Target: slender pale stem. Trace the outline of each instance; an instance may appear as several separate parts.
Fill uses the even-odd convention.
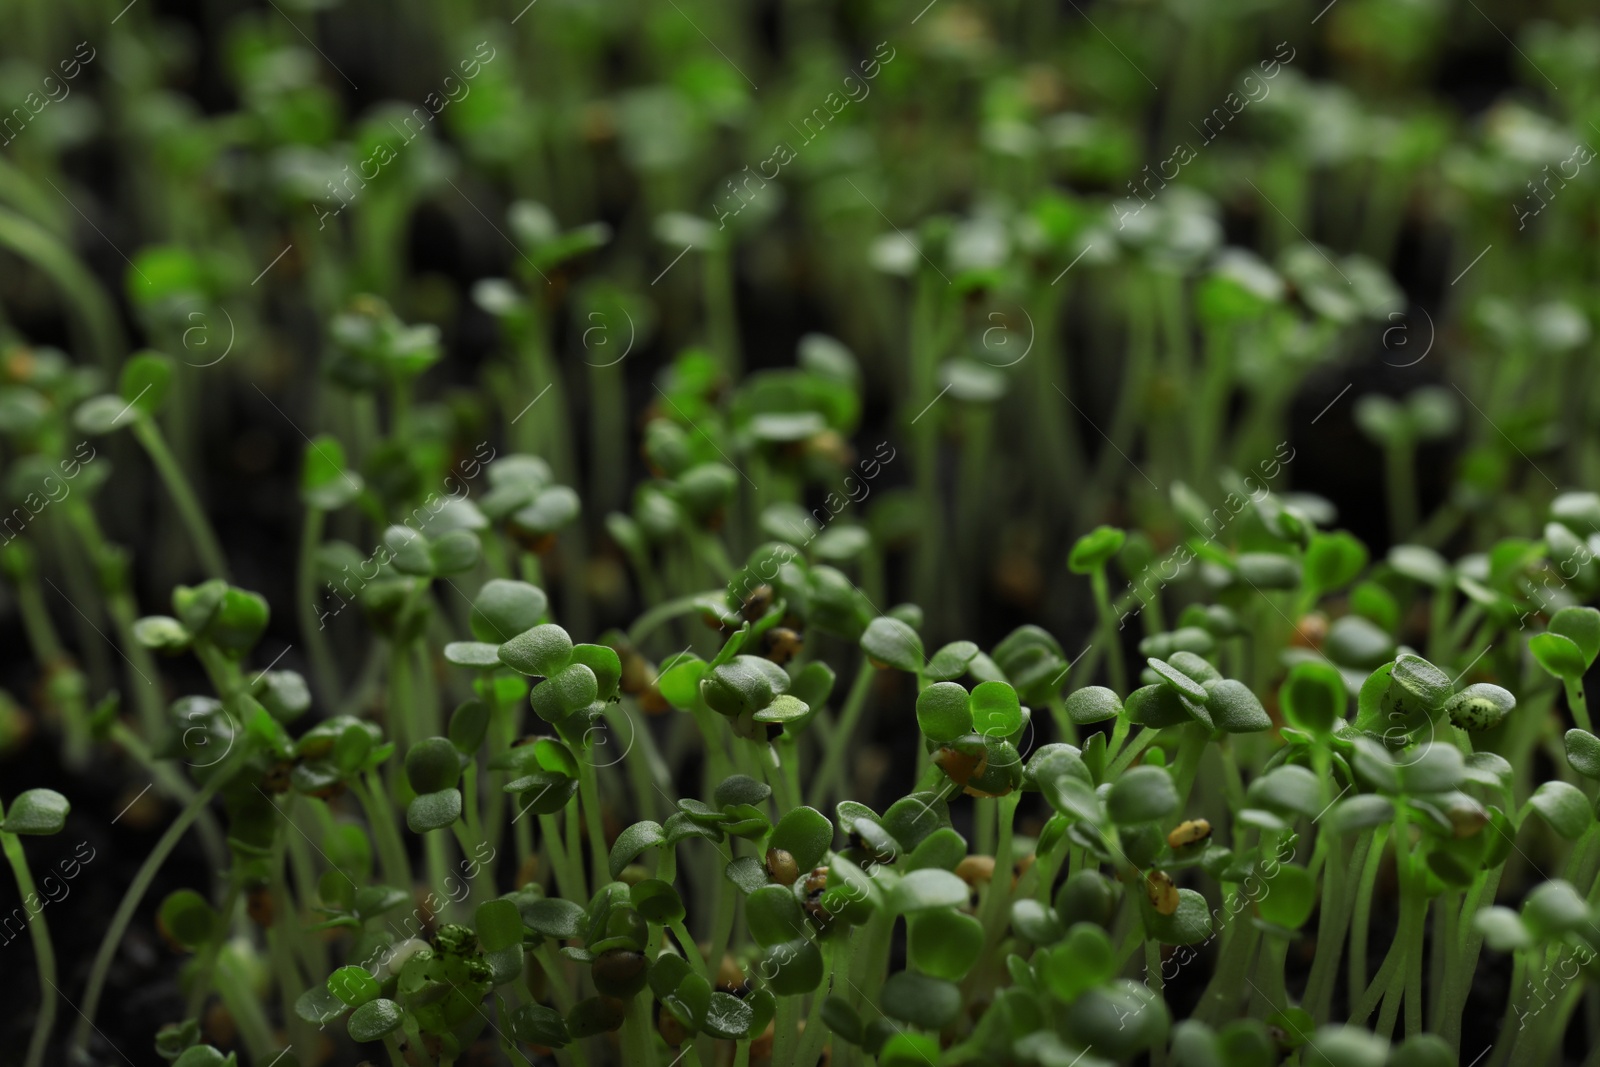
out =
[[[699,608],[699,600],[703,594],[695,593],[676,598],[657,604],[640,615],[628,631],[628,642],[636,648],[657,629],[675,618],[695,613]]]
[[[1367,968],[1368,962],[1367,947],[1372,901],[1388,831],[1387,825],[1376,828],[1355,892],[1355,907],[1352,923],[1348,980],[1349,998],[1353,1004],[1368,990]]]
[[[651,997],[635,995],[630,1002],[622,1029],[621,1039],[625,1062],[636,1067],[648,1067],[655,1061],[650,1014]]]
[[[193,977],[193,985],[188,996],[186,1013],[188,1017],[198,1017],[210,991],[212,974],[223,946],[227,939],[241,889],[239,878],[235,875],[230,877],[228,891],[219,912],[215,928],[203,947]]]
[[[1367,831],[1360,834],[1347,861],[1339,854],[1328,865],[1318,936],[1319,949],[1313,961],[1303,1001],[1304,1005],[1318,1022],[1328,1021],[1335,977],[1341,960],[1350,920],[1350,872],[1362,870],[1372,843],[1373,833]]]
[[[0,832],[0,843],[14,874],[25,910],[31,910],[26,902],[31,899],[39,903],[40,911],[30,915],[27,923],[35,954],[35,965],[40,987],[40,1004],[23,1067],[39,1067],[43,1062],[44,1053],[53,1029],[57,1010],[56,963],[48,928],[43,913],[44,903],[39,900],[21,843],[15,834]],[[0,805],[0,818],[3,818],[3,805]]]
[[[589,838],[592,878],[592,887],[596,890],[609,882],[608,849],[602,823],[599,793],[594,766],[586,759],[579,759],[579,787],[586,834]]]
[[[1471,976],[1475,974],[1483,936],[1477,929],[1474,921],[1483,901],[1493,901],[1504,869],[1503,865],[1484,873],[1474,885],[1460,912],[1458,936],[1460,943],[1455,966],[1449,971],[1440,1025],[1436,1031],[1451,1045],[1452,1053],[1459,1056],[1462,1020],[1466,999],[1471,987]]]
[[[1575,723],[1585,731],[1592,732],[1592,728],[1581,676],[1564,679],[1567,698]]]
[[[133,427],[133,434],[145,449],[170,494],[205,569],[211,577],[229,579],[230,575],[225,556],[205,514],[185,474],[154,421],[141,415]]]
[[[164,862],[189,828],[213,797],[236,773],[247,750],[241,749],[210,780],[178,814],[137,871],[112,918],[93,963],[71,1044],[73,1059],[84,1059],[90,1030],[115,952],[121,944],[134,913]]]
[[[1094,569],[1090,575],[1093,592],[1100,623],[1101,635],[1100,639],[1104,647],[1113,687],[1119,696],[1125,696],[1129,693],[1126,667],[1117,635],[1119,631],[1115,626],[1116,616],[1110,602],[1107,578],[1103,566]]]
[[[565,899],[577,901],[584,899],[582,869],[574,870],[569,863],[569,856],[563,844],[561,832],[553,815],[541,814],[537,816],[540,825],[542,841],[550,861],[559,895]]]
[[[1106,772],[1105,781],[1113,781],[1153,742],[1160,731],[1148,727],[1143,729],[1113,762]]]
[[[774,1029],[774,1037],[772,1059],[772,1067],[789,1067],[799,1039],[797,1033],[800,1008],[800,997],[791,995],[778,997]]]
[[[637,817],[655,820],[657,799],[670,799],[665,795],[671,784],[671,774],[657,747],[656,742],[648,726],[637,712],[637,705],[630,699],[618,704],[608,704],[604,714],[613,735],[623,739],[623,760],[634,795]]]
[[[474,906],[490,898],[493,892],[492,874],[487,863],[477,863],[474,868],[476,874],[468,880],[469,889],[466,902]],[[459,819],[450,826],[461,848],[463,856],[469,860],[474,856],[477,846],[470,835],[476,832],[471,826],[464,826]]]
[[[395,824],[394,812],[381,783],[370,770],[365,776],[365,780],[352,778],[349,784],[366,814],[386,877],[395,887],[410,890],[411,874],[409,860]]]
[[[821,944],[821,949],[827,958],[826,962],[830,969],[829,984],[814,991],[797,1052],[792,1062],[796,1067],[814,1067],[821,1053],[822,1047],[827,1035],[827,1028],[822,1021],[821,1008],[827,997],[840,983],[848,964],[850,942],[848,937],[835,940],[824,940]]]
[[[230,949],[225,949],[217,961],[217,974],[216,991],[236,1023],[253,1062],[268,1063],[279,1046],[261,1002],[256,996],[249,979]]]
[[[844,771],[845,758],[852,750],[856,726],[866,702],[876,669],[864,656],[842,709],[840,718],[834,732],[834,743],[829,746],[822,765],[812,783],[810,794],[812,806],[821,808],[831,795]]]
[[[563,967],[560,960],[553,952],[549,941],[542,941],[539,946],[533,950],[533,955],[548,979],[548,987],[562,1013],[570,1011],[574,1004],[574,999]]]
[[[1417,498],[1414,473],[1414,445],[1407,437],[1386,443],[1384,450],[1386,465],[1386,480],[1391,536],[1396,543],[1406,541],[1417,524]]]

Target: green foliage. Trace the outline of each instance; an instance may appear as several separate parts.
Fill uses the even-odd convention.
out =
[[[90,1040],[131,985],[176,989],[185,1012],[156,1035],[157,1054],[184,1067],[245,1062],[601,1062],[937,1065],[1273,1064],[1434,1067],[1496,1045],[1496,1064],[1549,1063],[1592,1045],[1599,747],[1583,683],[1600,655],[1600,494],[1558,486],[1597,467],[1591,189],[1564,171],[1596,93],[1596,22],[1583,10],[1506,14],[1509,57],[1469,56],[1508,84],[1468,117],[1438,80],[1482,42],[1432,5],[1350,1],[1298,25],[1267,62],[1243,46],[1255,28],[1285,25],[1286,5],[1101,5],[1092,25],[1042,6],[936,5],[895,28],[786,10],[778,31],[745,11],[558,4],[517,15],[421,4],[390,12],[381,39],[425,107],[359,103],[338,81],[371,12],[279,22],[219,13],[193,39],[173,12],[127,11],[111,65],[24,129],[0,176],[6,333],[0,348],[1,564],[17,651],[0,709],[0,753],[27,783],[56,770],[73,786],[17,793],[0,822],[39,985],[23,1067],[95,1061]],[[68,822],[121,838],[87,921],[32,872]],[[1182,107],[1244,94],[1252,110],[1195,159],[1146,159],[1150,133],[1182,139]],[[22,20],[6,83],[35,103],[37,47],[65,37],[66,9]],[[1452,294],[1425,319],[1449,352],[1422,375],[1396,356],[1426,292]],[[773,307],[838,328],[774,350]],[[788,124],[809,147],[759,162],[742,154]],[[98,950],[56,965],[64,924],[92,926]],[[473,57],[428,81],[412,44]],[[1383,386],[1341,403],[1344,380]]]

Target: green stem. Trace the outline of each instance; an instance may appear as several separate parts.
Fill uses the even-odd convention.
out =
[[[241,890],[240,881],[236,874],[231,874],[227,894],[218,913],[219,917],[211,936],[201,950],[192,977],[193,984],[187,1000],[186,1016],[192,1018],[199,1017],[212,984],[211,978],[219,955],[229,935]]]
[[[296,964],[292,943],[310,940],[299,937],[298,923],[289,921],[288,917],[297,915],[285,874],[288,835],[279,834],[274,844],[269,889],[276,920],[266,932],[270,957],[277,982],[281,1009],[292,1042],[310,1042],[315,1037],[308,1021],[300,1018],[293,1010],[295,1003],[306,987],[300,968]],[[306,971],[319,977],[327,972],[325,967],[313,967],[308,965]],[[301,945],[302,953],[310,946]]]
[[[1009,922],[1012,893],[1013,847],[1013,824],[1015,813],[1024,794],[1019,790],[998,799],[985,802],[994,808],[998,819],[998,836],[994,850],[994,871],[982,902],[980,918],[984,928],[986,946],[992,949],[996,947]]]
[[[789,1067],[799,1039],[797,1032],[800,1006],[800,997],[796,995],[778,997],[774,1027],[774,1037],[771,1061],[772,1067]]]
[[[117,308],[94,276],[63,241],[25,216],[7,209],[0,209],[0,244],[36,266],[61,290],[73,312],[74,339],[81,342],[95,353],[101,368],[108,375],[114,374],[118,358],[128,350],[120,325]]]
[[[1592,728],[1581,676],[1563,679],[1569,706],[1576,724],[1585,731],[1592,732]]]
[[[1388,501],[1391,535],[1395,543],[1405,542],[1417,524],[1417,498],[1414,473],[1414,447],[1408,439],[1387,443],[1384,449],[1386,468],[1385,484],[1388,491]]]
[[[156,422],[140,414],[131,431],[145,449],[170,494],[205,569],[210,577],[228,579],[230,575],[225,556],[204,512],[176,458],[171,452]]]
[[[571,1010],[575,1002],[560,960],[552,950],[550,942],[544,939],[532,953],[547,977],[547,986],[563,1014]]]
[[[1408,1038],[1417,1036],[1423,1030],[1423,979],[1424,937],[1426,929],[1428,902],[1425,897],[1418,897],[1415,902],[1411,925],[1407,931],[1408,942],[1405,987],[1405,1012],[1406,1034]]]
[[[628,642],[636,648],[641,647],[644,640],[657,629],[674,618],[695,613],[699,610],[698,602],[703,593],[695,593],[676,598],[657,604],[640,615],[628,630],[627,635]]]
[[[314,507],[308,507],[305,514],[297,568],[297,586],[300,629],[307,646],[312,668],[313,680],[322,699],[329,707],[336,707],[341,693],[338,672],[328,641],[323,620],[317,612],[316,549],[320,545],[326,513]]]
[[[691,707],[691,714],[699,728],[706,756],[707,796],[712,783],[719,782],[734,772],[733,761],[729,756],[723,739],[730,733],[722,717],[713,711],[699,699]]]
[[[1431,999],[1432,1015],[1429,1029],[1437,1034],[1440,1028],[1440,1018],[1450,993],[1453,968],[1459,964],[1456,958],[1459,948],[1454,934],[1459,918],[1461,894],[1448,890],[1440,899],[1438,907],[1434,909],[1430,965],[1428,976],[1429,988],[1434,992]]]
[[[230,953],[225,950],[218,958],[216,990],[236,1024],[253,1062],[267,1063],[272,1059],[278,1045],[261,1003],[255,995],[250,979],[236,964]]]
[[[191,825],[214,796],[234,775],[242,764],[247,750],[241,749],[226,766],[220,767],[200,792],[178,814],[137,871],[112,918],[93,963],[80,1012],[80,1019],[74,1030],[70,1046],[72,1059],[85,1060],[88,1036],[113,959],[136,909],[168,856]]]
[[[848,964],[850,939],[846,938],[822,941],[821,948],[827,958],[824,963],[830,968],[830,977],[828,985],[813,992],[810,1007],[797,1051],[792,1061],[795,1067],[814,1067],[820,1056],[828,1031],[822,1020],[822,1007],[829,994],[842,983],[842,978]]]
[[[1143,729],[1113,762],[1108,766],[1104,781],[1113,781],[1153,742],[1160,731],[1148,727]]]
[[[562,840],[562,834],[553,815],[539,814],[538,819],[540,824],[542,841],[552,869],[559,895],[565,899],[576,901],[586,899],[583,893],[583,881],[581,869],[573,870],[569,863],[569,857]]]
[[[116,589],[105,593],[106,606],[117,630],[120,646],[127,658],[126,684],[133,693],[142,726],[151,737],[159,736],[165,716],[165,706],[161,691],[155,679],[160,676],[151,652],[137,640],[133,630],[139,614],[132,596],[124,589]]]
[[[1448,643],[1450,625],[1454,604],[1453,587],[1445,585],[1434,588],[1431,598],[1428,650],[1428,658],[1433,662],[1446,662],[1450,651]]]
[[[657,797],[664,798],[671,781],[670,772],[657,747],[655,739],[630,699],[622,703],[608,704],[604,713],[613,735],[622,736],[621,727],[625,724],[628,732],[622,757],[635,799],[637,816],[642,819],[655,819]]]
[[[1104,648],[1113,688],[1119,696],[1125,696],[1129,693],[1126,667],[1118,639],[1119,630],[1115,627],[1116,617],[1110,602],[1107,578],[1103,566],[1094,569],[1089,575],[1100,623],[1100,640]]]
[[[1249,964],[1254,955],[1259,932],[1253,923],[1238,922],[1228,928],[1225,942],[1219,957],[1216,970],[1195,1012],[1195,1017],[1212,1025],[1217,1025],[1236,1016],[1241,990],[1245,987]]]
[[[446,848],[446,838],[435,829],[422,834],[424,857],[429,883],[446,896],[439,910],[438,918],[449,918],[453,921],[461,921],[454,917],[455,901],[450,895],[447,884],[450,866]]]
[[[43,902],[39,911],[28,918],[30,936],[35,952],[35,967],[39,980],[41,1000],[23,1067],[39,1067],[54,1026],[57,1010],[56,963],[48,928],[43,913]],[[26,902],[30,899],[39,900],[20,840],[15,834],[0,832],[0,844],[13,871],[25,910],[30,910]],[[3,804],[0,804],[0,818],[4,818]]]
[[[408,751],[411,744],[427,736],[418,731],[411,717],[409,694],[411,690],[407,649],[397,643],[389,646],[388,679],[386,698],[389,731],[395,742],[397,751],[402,752]]]
[[[493,885],[489,865],[484,863],[476,863],[474,877],[469,880],[469,887],[466,903],[474,906],[490,898],[493,893]],[[451,824],[451,828],[462,849],[463,856],[469,860],[474,856],[476,845],[469,835],[471,828],[463,826],[461,819]]]
[[[1339,854],[1329,863],[1318,933],[1318,950],[1313,960],[1302,1003],[1318,1022],[1329,1022],[1334,982],[1342,956],[1350,919],[1349,873],[1363,869],[1374,836],[1370,830],[1359,834],[1348,860]]]
[[[171,764],[156,759],[142,740],[120,721],[113,721],[110,726],[110,736],[156,783],[158,788],[180,804],[187,804],[196,796],[196,790]],[[225,891],[221,873],[228,865],[228,851],[220,823],[209,810],[202,810],[196,828],[208,862],[217,874],[213,881],[217,892]]]
[[[829,746],[822,765],[812,783],[810,791],[811,805],[820,809],[824,806],[844,773],[845,758],[853,749],[852,742],[855,736],[855,729],[865,705],[876,670],[864,655],[847,696],[834,732],[834,743]]]
[[[1175,770],[1176,783],[1179,794],[1183,799],[1183,805],[1187,805],[1199,767],[1200,761],[1207,747],[1209,735],[1203,724],[1191,723],[1183,727]]]
[[[1262,944],[1257,967],[1257,983],[1265,1001],[1274,1011],[1281,1010],[1290,1003],[1284,979],[1285,961],[1289,945],[1287,938],[1272,936],[1266,938]]]
[[[739,895],[732,891],[727,879],[719,879],[717,904],[710,944],[710,952],[706,962],[707,970],[714,984],[722,966],[732,932]]]
[[[1144,947],[1145,980],[1148,988],[1160,999],[1164,997],[1164,978],[1161,967],[1161,954],[1160,943],[1153,938],[1145,940]],[[1164,1067],[1166,1050],[1164,1044],[1158,1043],[1151,1051],[1151,1067]]]
[[[397,888],[409,890],[412,882],[410,866],[403,842],[396,828],[395,813],[389,804],[382,782],[369,770],[364,779],[352,778],[349,784],[366,814],[387,880]]]
[[[32,649],[36,663],[43,669],[49,670],[58,666],[67,659],[54,625],[44,604],[36,566],[31,564],[22,570],[15,581],[17,607],[21,616],[25,636]],[[26,554],[31,561],[33,555],[31,549]],[[28,547],[25,541],[21,547]]]
[[[1451,1045],[1452,1053],[1459,1056],[1462,1020],[1466,1000],[1471,988],[1471,978],[1475,974],[1483,938],[1474,921],[1483,901],[1493,902],[1504,869],[1503,865],[1481,875],[1470,891],[1460,913],[1458,938],[1461,945],[1456,954],[1456,964],[1449,973],[1438,1032]]]
[[[701,954],[698,944],[693,939],[681,919],[668,924],[681,947],[685,958],[695,973],[710,981],[716,976],[709,972],[705,960]]]
[[[632,1067],[647,1067],[655,1061],[650,1011],[651,997],[635,995],[630,1001],[622,1028],[621,1042],[624,1061]]]
[[[1527,1000],[1528,978],[1528,957],[1535,949],[1514,950],[1511,980],[1504,1013],[1499,1031],[1500,1035],[1511,1035],[1511,1040],[1497,1040],[1496,1045],[1497,1050],[1488,1067],[1498,1067],[1509,1062],[1517,1036],[1526,1024],[1527,1013],[1517,1010]],[[1521,1017],[1521,1024],[1514,1029],[1512,1025]]]
[[[1375,829],[1355,893],[1355,909],[1352,921],[1348,983],[1350,1003],[1358,1002],[1369,988],[1367,983],[1368,945],[1372,901],[1383,852],[1388,836],[1388,825],[1383,825]]]
[[[583,810],[586,834],[589,839],[593,890],[597,890],[609,881],[608,852],[601,815],[600,802],[594,766],[586,759],[579,759],[579,780],[580,800]]]

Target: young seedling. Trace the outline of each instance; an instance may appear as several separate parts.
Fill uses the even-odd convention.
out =
[[[41,788],[26,791],[13,798],[8,811],[0,805],[0,845],[12,870],[23,905],[27,910],[27,923],[35,957],[35,968],[39,981],[40,1000],[33,1031],[23,1063],[24,1067],[41,1067],[57,1013],[58,988],[56,960],[44,912],[48,900],[40,899],[19,837],[57,834],[64,828],[70,805],[66,797],[53,790]]]

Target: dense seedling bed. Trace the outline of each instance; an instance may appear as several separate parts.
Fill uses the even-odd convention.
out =
[[[653,2],[173,4],[79,0],[12,11],[0,53],[0,762],[0,973],[6,1065],[745,1067],[1515,1067],[1600,1061],[1600,746],[1584,686],[1600,650],[1600,366],[1595,343],[1600,23],[1470,3],[1180,4]]]

